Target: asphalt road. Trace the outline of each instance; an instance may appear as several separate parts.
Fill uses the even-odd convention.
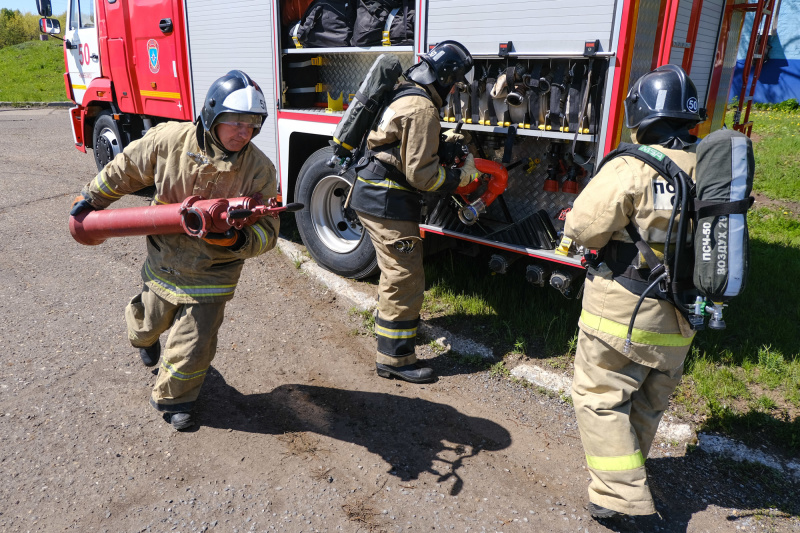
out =
[[[556,398],[424,350],[441,379],[420,387],[374,376],[374,339],[365,334],[349,303],[294,268],[292,260],[276,250],[248,262],[220,333],[219,351],[198,403],[199,428],[189,433],[175,433],[146,402],[155,379],[127,342],[122,311],[127,300],[140,291],[143,238],[111,239],[98,247],[79,246],[69,235],[66,216],[73,197],[95,173],[93,158],[74,149],[66,109],[0,109],[0,244],[0,342],[0,530],[5,531],[505,531],[799,531],[795,487],[760,472],[733,467],[699,451],[691,454],[659,442],[647,463],[660,517],[599,524],[585,510],[587,472],[571,406]],[[114,207],[144,205],[145,199],[131,195]]]

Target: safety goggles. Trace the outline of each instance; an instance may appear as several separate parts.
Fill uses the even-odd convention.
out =
[[[222,124],[239,129],[246,128],[254,130],[259,128],[261,125],[261,123],[242,122],[232,121],[222,121],[217,124]]]

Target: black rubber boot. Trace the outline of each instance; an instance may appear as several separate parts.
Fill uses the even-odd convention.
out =
[[[154,344],[148,347],[144,348],[139,348],[139,354],[143,364],[148,367],[155,366],[158,362],[160,357],[161,351],[160,341],[158,339]]]
[[[422,366],[416,363],[399,367],[394,367],[378,363],[376,363],[377,374],[381,377],[388,378],[398,378],[413,383],[425,383],[433,381],[435,377],[432,369],[428,367]]]
[[[620,512],[609,509],[590,502],[587,507],[590,514],[594,518],[603,519],[607,519],[626,515]]]
[[[193,427],[195,423],[193,418],[193,414],[188,412],[172,413],[170,417],[170,422],[174,429],[178,431],[182,431]]]

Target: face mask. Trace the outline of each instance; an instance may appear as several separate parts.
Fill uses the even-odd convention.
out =
[[[643,122],[639,127],[631,131],[632,141],[639,144],[653,145],[655,144],[664,146],[673,149],[682,149],[694,142],[697,139],[689,133],[689,125],[682,121],[676,123],[668,119],[660,119],[647,124]]]
[[[444,103],[452,87],[453,86],[444,86],[440,85],[438,81],[430,85],[432,86]]]

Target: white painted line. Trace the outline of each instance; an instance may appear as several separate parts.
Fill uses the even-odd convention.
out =
[[[530,364],[521,364],[511,370],[511,375],[520,379],[523,379],[535,385],[556,393],[560,395],[571,396],[571,388],[572,378],[565,374],[556,373]]]
[[[666,421],[663,418],[657,429],[656,436],[661,438],[663,440],[671,442],[684,443],[690,442],[695,437],[695,432],[689,424],[683,423],[674,423]]]
[[[699,448],[709,453],[715,453],[740,462],[745,461],[759,463],[780,471],[785,471],[791,474],[796,480],[800,481],[800,463],[794,461],[786,462],[770,454],[750,448],[739,442],[720,436],[701,433],[697,435]]]
[[[488,347],[472,340],[458,335],[453,334],[441,328],[437,327],[421,322],[418,327],[421,332],[429,338],[433,339],[447,351],[453,351],[463,355],[477,355],[486,359],[494,359],[493,351]]]
[[[376,298],[354,288],[343,278],[319,266],[306,255],[300,246],[279,237],[277,247],[292,260],[301,262],[301,270],[307,273],[338,294],[348,300],[357,308],[361,311],[377,308],[377,300]]]

